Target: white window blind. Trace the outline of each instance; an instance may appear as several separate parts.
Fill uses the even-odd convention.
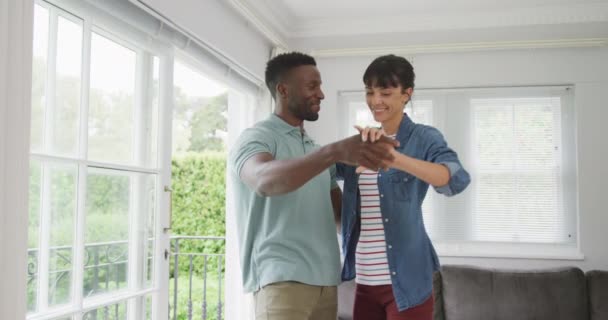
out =
[[[439,195],[430,187],[422,207],[425,225],[440,254],[449,255],[467,255],[467,248],[478,250],[485,244],[491,244],[493,248],[506,248],[505,252],[517,253],[532,247],[539,252],[550,247],[553,255],[555,247],[575,248],[577,244],[576,194],[573,89],[565,87],[439,89],[419,89],[415,91],[413,103],[406,106],[406,112],[415,122],[434,126],[442,132],[449,146],[456,151],[472,179],[471,185],[461,194],[450,198]],[[354,133],[354,124],[378,126],[367,107],[363,93],[341,94],[341,103],[348,111],[345,135]],[[484,255],[501,256],[499,251],[485,251]]]
[[[482,99],[472,99],[471,104],[474,121],[474,155],[477,163],[475,180],[477,183],[472,218],[474,232],[472,236],[475,241],[537,242],[544,243],[555,243],[568,242],[568,235],[564,213],[564,202],[562,197],[560,156],[561,144],[560,97],[538,97],[540,98]]]

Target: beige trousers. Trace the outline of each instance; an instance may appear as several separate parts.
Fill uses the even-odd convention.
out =
[[[316,286],[295,282],[279,282],[265,286],[254,294],[255,320],[337,320],[337,286]]]

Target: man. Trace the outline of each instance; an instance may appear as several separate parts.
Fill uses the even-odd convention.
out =
[[[303,129],[303,121],[316,121],[324,95],[321,89],[321,77],[313,57],[295,52],[279,55],[268,62],[265,77],[266,83],[276,103],[275,111],[270,117],[243,132],[230,154],[229,163],[234,186],[243,281],[246,292],[254,292],[256,320],[335,320],[337,311],[337,286],[340,281],[340,262],[334,218],[339,221],[340,193],[332,173],[335,162],[369,166],[376,169],[392,159],[390,150],[397,143],[385,137],[378,143],[364,143],[358,135],[319,148]]]

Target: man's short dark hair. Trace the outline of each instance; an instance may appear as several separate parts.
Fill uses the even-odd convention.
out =
[[[414,72],[413,67],[409,61],[402,57],[391,54],[378,57],[368,66],[363,76],[363,81],[366,87],[380,87],[384,88],[401,86],[404,90],[408,88],[414,88],[415,75]]]
[[[291,52],[280,54],[268,61],[265,73],[265,82],[273,97],[276,99],[276,86],[291,69],[305,65],[309,65],[316,66],[316,62],[314,58],[308,55],[298,52]]]

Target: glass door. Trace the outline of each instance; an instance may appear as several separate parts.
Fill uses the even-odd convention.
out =
[[[37,2],[35,9],[32,104],[30,200],[28,251],[28,319],[167,319],[168,264],[170,187],[172,52],[167,47],[144,45],[119,25],[97,24],[92,14],[58,7],[46,2]]]

